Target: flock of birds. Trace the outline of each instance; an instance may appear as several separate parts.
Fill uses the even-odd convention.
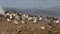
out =
[[[56,23],[60,23],[60,20],[58,18],[52,17],[48,17],[47,15],[44,19],[42,16],[37,16],[35,15],[33,16],[29,14],[25,14],[17,13],[15,10],[13,13],[9,13],[9,11],[5,11],[3,15],[1,15],[0,14],[0,18],[2,16],[5,18],[6,18],[7,21],[10,22],[13,20],[14,20],[14,23],[17,24],[18,24],[18,21],[16,20],[21,20],[22,23],[26,23],[25,20],[29,21],[33,21],[33,23],[37,23],[39,21],[43,21],[43,19],[47,22],[52,22],[58,24]],[[46,29],[43,27],[42,25],[42,29]]]

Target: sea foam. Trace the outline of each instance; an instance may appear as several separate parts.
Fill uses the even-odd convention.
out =
[[[0,8],[0,14],[4,14],[5,11],[4,10],[1,5]]]

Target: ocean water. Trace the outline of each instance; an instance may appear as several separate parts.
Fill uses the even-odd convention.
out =
[[[33,15],[37,15],[50,16],[54,16],[58,18],[60,18],[60,0],[0,0],[0,4],[3,8],[8,10],[12,10],[12,9],[16,8],[16,11],[19,12],[25,13],[28,14],[28,13]],[[11,9],[9,9],[9,8],[10,8]]]

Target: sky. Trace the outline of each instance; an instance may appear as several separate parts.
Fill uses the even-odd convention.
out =
[[[60,8],[60,0],[0,0],[0,5],[4,6],[5,7],[10,7],[23,8],[37,8],[46,9],[54,7],[56,7]]]

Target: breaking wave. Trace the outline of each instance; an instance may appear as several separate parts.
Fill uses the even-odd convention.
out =
[[[0,8],[0,14],[4,14],[5,11],[4,10],[1,5]]]

